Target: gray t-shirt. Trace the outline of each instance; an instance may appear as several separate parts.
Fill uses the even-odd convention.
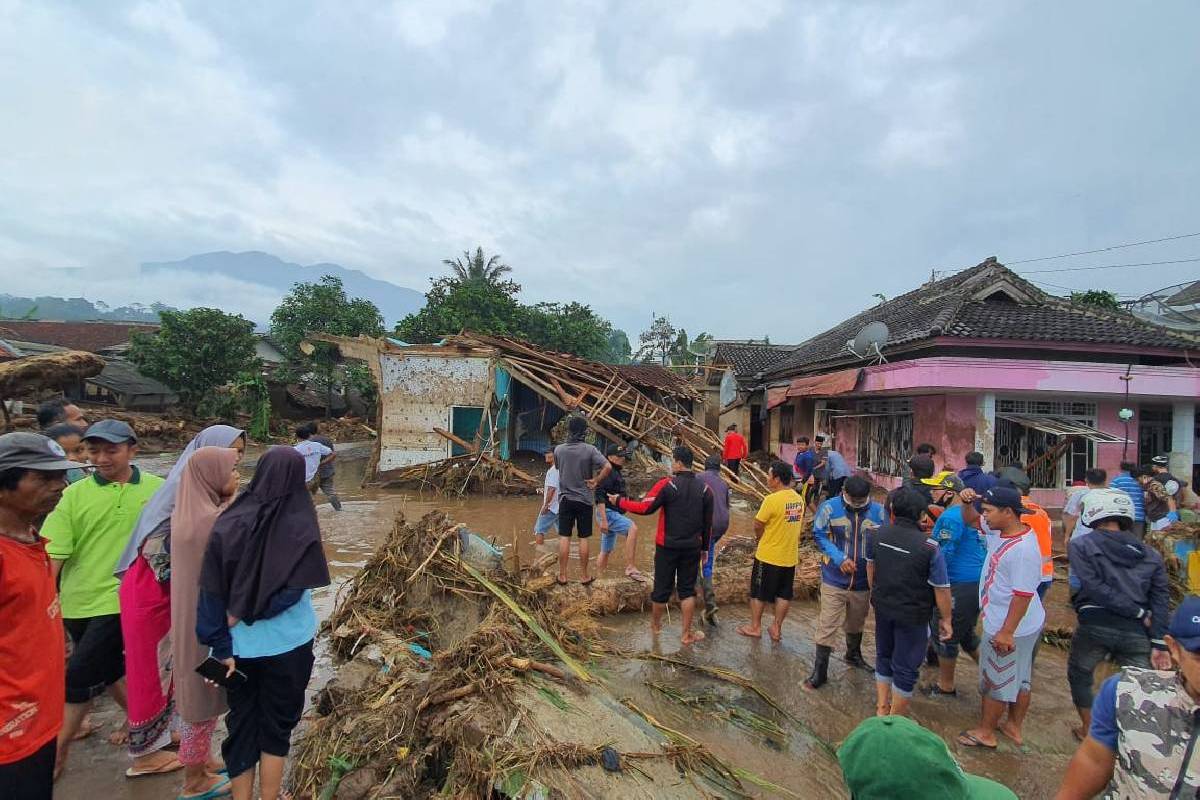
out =
[[[592,505],[594,500],[594,491],[586,486],[586,481],[592,478],[608,463],[606,459],[595,446],[582,441],[573,441],[558,445],[555,449],[555,465],[559,471],[559,496],[563,499]]]

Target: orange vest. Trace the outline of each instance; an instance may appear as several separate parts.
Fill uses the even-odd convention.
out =
[[[1031,513],[1021,516],[1021,522],[1029,526],[1035,533],[1037,537],[1042,556],[1042,573],[1043,579],[1052,579],[1054,571],[1052,556],[1052,523],[1046,511],[1039,505],[1031,501],[1029,497],[1022,497],[1023,504]]]

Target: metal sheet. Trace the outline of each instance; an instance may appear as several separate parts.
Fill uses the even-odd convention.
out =
[[[862,371],[858,369],[850,369],[823,375],[801,377],[793,379],[789,385],[786,393],[788,398],[818,396],[833,396],[853,392],[857,385]]]
[[[1122,438],[1098,430],[1087,425],[1060,417],[1046,416],[1036,416],[1013,414],[997,413],[995,418],[1008,420],[1027,427],[1057,436],[1079,436],[1095,442],[1117,443],[1122,442]]]

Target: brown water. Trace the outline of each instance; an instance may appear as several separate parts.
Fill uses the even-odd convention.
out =
[[[690,670],[654,662],[607,659],[598,665],[616,697],[628,697],[662,722],[700,740],[725,761],[806,797],[844,797],[839,768],[829,750],[875,709],[872,673],[848,668],[835,658],[831,665],[831,682],[817,693],[804,692],[800,684],[811,668],[817,604],[796,602],[786,624],[784,642],[750,641],[734,631],[747,617],[745,607],[723,608],[720,626],[706,640],[680,654],[697,662],[724,667],[752,679],[799,722],[781,719],[755,695]],[[556,546],[552,536],[540,550],[533,545],[532,525],[541,501],[536,497],[442,497],[361,489],[363,461],[340,461],[336,484],[345,508],[336,513],[320,494],[318,510],[334,585],[313,594],[320,615],[328,615],[341,585],[354,574],[389,531],[398,510],[413,520],[438,508],[494,543],[511,559],[514,548],[523,564]],[[1065,678],[1065,653],[1045,646],[1036,664],[1034,702],[1026,728],[1026,747],[1021,751],[1003,740],[999,752],[980,752],[951,746],[965,769],[1005,782],[1022,797],[1052,797],[1075,746],[1069,727],[1076,721]],[[105,698],[98,703],[95,718],[106,726],[101,733],[75,746],[68,770],[54,794],[61,800],[172,798],[179,792],[178,775],[128,780],[122,775],[129,762],[122,749],[107,744],[104,736],[120,722],[119,710]],[[702,712],[691,711],[648,687],[650,680],[688,691],[713,690],[729,701],[783,724],[790,736],[783,742],[770,742]],[[975,666],[965,659],[959,671],[959,698],[932,700],[919,696],[914,702],[915,718],[951,743],[958,732],[975,724],[979,706]],[[628,651],[656,650],[669,655],[678,651],[678,617],[674,615],[659,642],[652,641],[644,616],[626,615],[605,620],[613,643]],[[647,573],[652,562],[654,518],[641,519],[636,562]],[[747,507],[735,509],[731,533],[751,534],[751,513]],[[332,667],[322,646],[312,687],[322,686]],[[621,539],[605,575],[619,578],[625,566]],[[145,466],[165,473],[172,460],[168,456]],[[874,655],[870,630],[865,645],[868,660]],[[578,561],[572,561],[572,578],[578,578]],[[593,564],[600,540],[593,537]]]

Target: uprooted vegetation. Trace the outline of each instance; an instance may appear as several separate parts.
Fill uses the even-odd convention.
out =
[[[318,698],[319,719],[309,727],[297,748],[293,782],[297,796],[343,800],[444,797],[480,798],[589,797],[745,797],[757,779],[722,762],[695,740],[666,726],[609,690],[594,660],[608,650],[599,639],[595,610],[616,610],[612,591],[599,584],[589,592],[504,571],[496,554],[441,512],[432,512],[413,525],[399,516],[388,539],[347,587],[329,622],[332,650],[344,663]],[[738,713],[708,694],[680,699],[771,735],[782,735],[770,719]]]

